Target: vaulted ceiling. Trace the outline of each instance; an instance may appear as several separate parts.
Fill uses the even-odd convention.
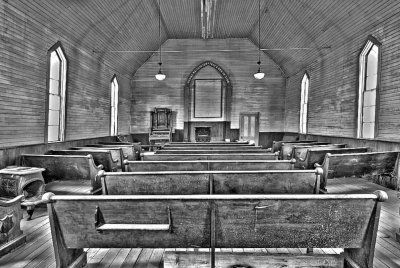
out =
[[[398,14],[400,1],[391,0],[261,0],[261,35],[260,46],[283,70],[287,76],[291,75],[341,45],[357,31],[364,31],[385,19],[381,14],[388,16]],[[43,0],[37,1],[21,0],[28,14],[36,16],[57,27],[69,37],[82,45],[123,74],[132,75],[159,48],[158,23],[158,0]],[[161,0],[161,44],[168,39],[209,38],[247,38],[255,44],[254,49],[258,48],[258,0]],[[14,1],[7,1],[12,6]]]

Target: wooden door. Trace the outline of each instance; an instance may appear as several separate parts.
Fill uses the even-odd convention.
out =
[[[240,113],[239,120],[240,118],[240,140],[244,140],[253,141],[257,147],[259,140],[259,114],[258,112],[256,113]]]

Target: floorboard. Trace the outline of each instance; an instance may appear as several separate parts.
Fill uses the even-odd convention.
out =
[[[371,193],[377,190],[385,190],[388,194],[389,200],[382,204],[381,217],[378,230],[374,261],[374,268],[391,268],[400,267],[400,243],[395,240],[395,233],[400,229],[400,219],[399,215],[400,201],[397,197],[397,191],[391,190],[361,178],[342,178],[328,180],[327,189],[329,193]],[[27,242],[23,245],[10,253],[0,258],[0,267],[15,268],[56,268],[55,264],[54,251],[52,245],[49,222],[46,209],[44,208],[36,208],[32,221],[26,221],[27,215],[24,210],[24,218],[21,223],[21,228],[27,237]],[[164,252],[172,249],[131,249],[127,248],[115,249],[104,249],[93,248],[87,249],[88,259],[88,263],[87,267],[116,268],[144,268],[162,268],[163,256]],[[274,248],[256,249],[215,249],[219,252],[241,252],[246,251],[272,253],[305,253],[306,249],[278,249]],[[314,248],[314,253],[319,254],[339,254],[343,249],[323,248]],[[171,250],[188,251],[210,251],[207,249],[191,249],[181,248]]]

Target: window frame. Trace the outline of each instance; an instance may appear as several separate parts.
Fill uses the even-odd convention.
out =
[[[376,38],[371,35],[369,35],[363,45],[358,56],[358,87],[357,92],[356,127],[356,137],[362,139],[375,139],[378,135],[378,129],[379,121],[378,123],[379,113],[379,97],[381,78],[381,72],[382,50],[382,45]],[[364,97],[364,93],[366,85],[367,75],[366,76],[367,68],[367,59],[370,52],[375,45],[378,49],[377,58],[378,56],[377,65],[377,77],[375,93],[375,110],[374,133],[373,138],[368,138],[364,137],[362,132],[363,128],[363,119]]]
[[[116,74],[114,74],[111,80],[110,85],[110,136],[117,136],[118,134],[118,123],[119,95],[119,85],[118,80]],[[115,117],[113,122],[113,112],[115,108],[116,113],[114,117]],[[116,84],[116,97],[115,99],[115,94],[114,89],[115,91],[114,81]],[[114,99],[114,104],[113,102]]]
[[[307,73],[309,72],[305,72],[301,80],[300,89],[300,102],[299,121],[299,133],[302,134],[307,134],[308,130],[308,109],[309,97],[310,79],[310,75]],[[307,98],[305,103],[303,100],[303,85],[305,79],[309,80],[308,81],[308,85],[306,89],[304,91],[306,91],[307,95],[306,93]],[[305,129],[303,129],[304,122],[303,121],[304,116],[303,118],[304,111],[303,108],[305,104],[306,105],[307,109],[305,121]]]
[[[67,57],[64,49],[60,41],[59,41],[47,50],[47,73],[46,77],[45,116],[45,124],[44,143],[54,143],[61,142],[65,141],[66,133],[66,116],[67,98],[68,76],[68,63],[69,61]],[[50,105],[50,79],[51,71],[50,73],[51,63],[51,53],[56,52],[61,62],[60,67],[60,104],[59,121],[58,136],[58,140],[53,140],[49,141],[49,119],[50,113],[49,109]]]

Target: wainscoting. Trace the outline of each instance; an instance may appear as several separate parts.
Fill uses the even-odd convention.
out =
[[[99,142],[116,141],[116,138],[112,136],[106,136],[108,137],[91,138],[87,139],[73,140],[61,142],[44,144],[40,144],[19,146],[0,148],[0,169],[10,165],[14,165],[18,157],[22,154],[43,154],[49,150],[64,150],[72,147],[76,147],[83,146],[87,144],[95,144]]]
[[[348,147],[369,147],[371,151],[400,151],[400,142],[396,142],[377,140],[361,139],[346,137],[338,137],[332,136],[316,135],[308,134],[306,135],[300,135],[300,138],[303,139],[316,140],[322,142],[328,142],[337,144],[340,143],[344,143],[348,145]]]

